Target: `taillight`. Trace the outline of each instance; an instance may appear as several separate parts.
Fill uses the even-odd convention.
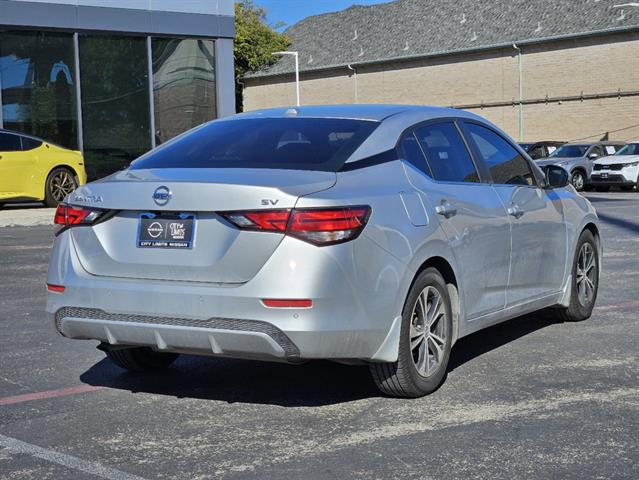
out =
[[[241,229],[250,230],[284,232],[286,229],[290,213],[290,210],[263,210],[261,211],[231,212],[225,213],[221,213],[225,218]]]
[[[245,230],[279,232],[321,246],[345,242],[356,238],[361,233],[367,222],[372,210],[367,206],[357,206],[355,207],[321,208],[282,210],[269,210],[238,212],[220,212],[222,216],[239,228]]]
[[[54,218],[54,224],[66,227],[78,225],[84,225],[91,224],[99,218],[103,212],[102,210],[90,209],[88,208],[59,204],[56,210]]]

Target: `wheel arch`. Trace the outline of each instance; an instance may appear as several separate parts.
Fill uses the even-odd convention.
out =
[[[48,179],[52,172],[57,169],[60,168],[68,170],[78,179],[80,178],[80,173],[71,165],[63,163],[60,163],[55,165],[48,170],[46,177],[46,179]]]
[[[76,182],[79,185],[80,174],[74,167],[68,164],[64,163],[59,163],[50,168],[49,169],[44,178],[44,184],[42,187],[42,196],[41,200],[46,200],[48,182],[51,175],[56,169],[63,169],[68,171],[74,175]]]
[[[416,272],[411,283],[411,288],[417,278],[422,272],[428,268],[435,268],[442,276],[446,283],[451,302],[451,307],[453,315],[452,324],[453,329],[452,344],[456,342],[459,337],[459,328],[461,313],[461,307],[459,289],[459,285],[456,274],[450,262],[443,257],[439,256],[432,256],[423,262]]]

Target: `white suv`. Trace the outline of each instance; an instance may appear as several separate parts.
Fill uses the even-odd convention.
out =
[[[592,185],[598,191],[609,191],[611,186],[618,186],[623,190],[631,190],[636,186],[639,192],[639,140],[628,144],[618,151],[613,155],[597,159],[594,163],[590,181]]]

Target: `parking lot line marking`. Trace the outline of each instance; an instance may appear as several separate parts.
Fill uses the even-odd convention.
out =
[[[9,437],[0,434],[0,447],[4,447],[12,453],[25,454],[35,457],[72,469],[100,477],[109,480],[145,480],[141,477],[127,473],[103,465],[99,463],[85,460],[69,455],[47,449]]]
[[[595,309],[598,310],[610,311],[623,310],[635,308],[639,308],[639,301],[631,301],[627,302],[623,302],[618,304],[606,305],[596,306]]]
[[[59,397],[91,392],[105,388],[104,387],[85,385],[79,385],[81,386],[70,387],[45,391],[6,397],[0,397],[0,406],[8,405],[30,401],[37,400]]]

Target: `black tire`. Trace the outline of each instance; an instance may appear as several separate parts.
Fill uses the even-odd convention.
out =
[[[77,188],[78,184],[75,174],[70,169],[62,167],[59,167],[52,170],[48,176],[45,185],[45,195],[44,204],[48,207],[56,207],[64,198],[68,194],[72,192]]]
[[[575,189],[579,192],[584,191],[586,184],[586,180],[587,178],[585,173],[581,170],[574,170],[571,175],[571,180],[570,178],[571,183]]]
[[[452,336],[452,312],[451,303],[446,284],[440,273],[435,268],[427,268],[416,279],[410,290],[403,309],[398,360],[393,363],[371,363],[370,368],[373,379],[380,390],[385,394],[391,396],[413,398],[420,397],[430,393],[437,389],[445,377],[450,356]],[[411,327],[418,318],[413,316],[420,296],[429,287],[433,287],[443,301],[443,310],[444,316],[440,318],[444,340],[441,356],[435,370],[427,377],[419,373],[411,346]],[[424,339],[423,344],[428,346],[429,339]]]
[[[588,230],[584,230],[581,234],[579,238],[573,260],[571,282],[572,280],[570,303],[568,307],[557,307],[556,311],[560,319],[564,321],[581,321],[590,317],[595,305],[598,291],[600,266],[599,252],[597,247],[597,243],[592,233]],[[594,263],[592,272],[592,276],[594,284],[594,293],[588,296],[587,302],[580,300],[578,290],[578,270],[580,259],[580,253],[584,244],[588,244],[594,255]]]
[[[595,190],[598,192],[606,192],[610,191],[611,187],[609,186],[595,186]]]
[[[176,359],[180,354],[163,352],[157,352],[147,347],[136,347],[132,348],[108,350],[106,354],[109,359],[118,366],[124,369],[134,372],[148,372],[166,370]]]

